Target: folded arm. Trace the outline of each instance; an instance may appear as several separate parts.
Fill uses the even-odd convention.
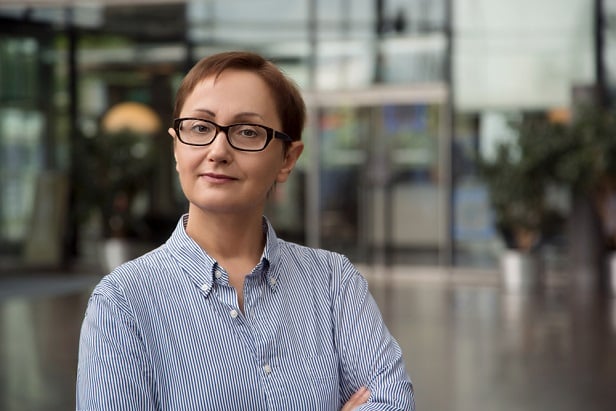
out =
[[[341,374],[341,396],[346,403],[359,388],[365,385],[370,393],[368,401],[356,408],[360,410],[414,410],[414,395],[412,383],[406,371],[400,347],[388,330],[377,306],[369,291],[367,282],[346,259],[342,269],[343,276],[339,287],[335,289],[333,310],[335,337],[339,353]]]

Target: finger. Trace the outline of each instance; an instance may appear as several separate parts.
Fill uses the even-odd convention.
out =
[[[349,399],[345,404],[341,410],[342,411],[351,411],[356,407],[365,403],[366,403],[370,396],[370,391],[365,387],[360,387]]]

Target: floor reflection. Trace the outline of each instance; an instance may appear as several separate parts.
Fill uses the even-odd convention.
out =
[[[373,293],[392,332],[399,341],[416,388],[418,410],[443,411],[523,410],[528,411],[560,410],[610,411],[616,409],[616,394],[613,389],[616,378],[616,300],[598,296],[578,296],[560,287],[532,295],[503,293],[494,282],[457,282],[446,276],[416,275],[417,268],[386,275],[377,278],[368,275]],[[50,287],[50,280],[32,282],[13,296],[0,278],[0,338],[0,411],[49,411],[74,409],[74,389],[79,331],[92,282],[84,282],[82,289]],[[64,291],[48,294],[50,288]]]
[[[74,409],[74,387],[77,359],[78,334],[85,307],[88,291],[78,294],[60,296],[29,298],[25,296],[0,300],[0,410],[13,411],[45,411]]]
[[[605,411],[616,409],[616,394],[613,389],[616,376],[616,301],[596,295],[579,295],[563,287],[547,289],[538,294],[505,294],[496,284],[468,283],[447,279],[436,281],[404,279],[404,272],[399,271],[388,280],[372,281],[372,289],[379,305],[387,307],[386,319],[401,345],[417,391],[417,404],[419,410],[462,411],[495,410],[504,411],[584,410]]]
[[[14,300],[6,303],[2,313],[3,334],[11,336],[4,347],[3,357],[6,361],[3,366],[9,376],[2,397],[11,402],[4,404],[3,409],[14,409],[27,401],[34,404],[43,404],[44,398],[50,394],[43,380],[43,371],[40,352],[36,346],[37,335],[35,331],[32,306],[23,300]]]

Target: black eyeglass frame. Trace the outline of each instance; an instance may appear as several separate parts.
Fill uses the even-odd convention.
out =
[[[223,131],[227,141],[231,147],[239,151],[256,152],[263,151],[268,146],[272,139],[276,138],[288,142],[294,141],[290,136],[282,132],[261,124],[251,123],[237,123],[224,126],[218,124],[212,121],[196,117],[181,117],[173,120],[173,129],[175,130],[177,138],[184,144],[201,147],[211,145],[222,130]],[[266,130],[266,140],[264,146],[259,149],[251,149],[239,148],[234,145],[229,137],[229,129],[236,126],[257,126]],[[206,122],[213,125],[216,131],[214,135],[210,141],[206,143],[190,143],[185,141],[181,138],[180,127],[183,120],[196,120]]]

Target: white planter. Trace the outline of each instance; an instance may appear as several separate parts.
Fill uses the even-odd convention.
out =
[[[104,240],[102,243],[102,247],[101,264],[104,271],[108,273],[123,263],[129,261],[133,256],[133,252],[131,242],[125,239],[119,238],[110,238]]]
[[[538,253],[531,253],[514,250],[505,250],[501,257],[501,275],[502,285],[505,291],[510,292],[530,292],[539,290],[543,286],[544,278],[544,269],[541,257]]]
[[[131,239],[119,238],[109,238],[102,241],[99,261],[102,269],[108,273],[120,265],[124,263],[140,256],[152,249],[154,245],[150,243]]]

